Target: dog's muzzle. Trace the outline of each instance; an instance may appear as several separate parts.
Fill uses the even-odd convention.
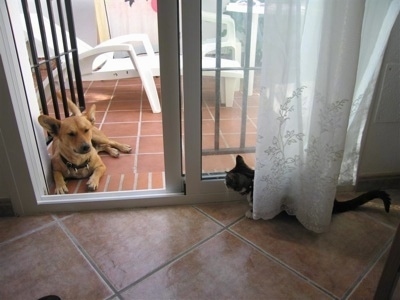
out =
[[[91,145],[87,143],[83,143],[85,144],[82,144],[80,148],[78,149],[78,153],[82,154],[86,154],[86,153],[90,152],[91,148]]]

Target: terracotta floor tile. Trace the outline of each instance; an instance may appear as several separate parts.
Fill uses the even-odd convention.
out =
[[[246,211],[249,209],[249,205],[247,201],[241,201],[239,202],[219,203],[203,204],[195,205],[195,207],[199,209],[208,215],[212,217],[226,226],[238,220],[244,216]]]
[[[162,153],[163,151],[163,137],[161,136],[140,136],[139,143],[139,153],[141,154],[158,153]]]
[[[241,125],[240,121],[234,120],[221,120],[220,123],[220,130],[224,133],[240,133],[241,131]],[[246,126],[246,133],[256,133],[256,127],[249,121],[247,121]]]
[[[240,122],[242,114],[242,110],[234,107],[222,107],[220,111],[220,115],[221,119],[230,119],[237,120],[237,122]]]
[[[116,100],[114,97],[113,101],[111,101],[109,109],[111,111],[123,111],[136,110],[140,110],[141,108],[141,100],[125,100],[125,96],[124,99],[123,97],[124,101],[114,101]]]
[[[185,256],[170,265],[147,278],[122,294],[124,299],[244,299],[329,299],[318,290],[257,251],[231,234],[225,232],[216,236]]]
[[[87,97],[87,103],[90,104],[94,102],[108,101],[111,100],[112,94],[112,92],[108,93],[106,93],[96,89],[90,89],[85,95],[85,100]]]
[[[102,117],[104,116],[104,112],[106,111],[109,105],[109,101],[99,101],[97,102],[86,102],[86,106],[85,111],[87,111],[93,106],[91,105],[95,105],[95,115],[96,121],[102,121]]]
[[[37,299],[46,295],[52,294],[57,295],[63,299],[102,299],[111,296],[112,292],[94,271],[87,261],[77,250],[70,240],[58,226],[54,225],[0,247],[0,264],[1,268],[0,283],[0,299]]]
[[[366,270],[368,264],[380,251],[393,234],[394,230],[382,225],[359,213],[349,212],[344,214],[334,216],[329,232],[322,234],[315,234],[307,230],[297,222],[295,218],[281,215],[272,220],[266,221],[260,220],[256,221],[245,219],[236,224],[231,229],[305,276],[331,292],[338,297],[342,297],[348,289]]]
[[[135,162],[135,155],[131,154],[119,154],[121,155],[117,158],[111,157],[107,155],[108,156],[102,156],[102,159],[107,168],[106,175],[111,175],[122,174],[135,171],[134,170]]]
[[[139,154],[137,160],[137,168],[136,172],[140,173],[153,172],[162,172],[165,170],[164,163],[164,154]]]
[[[158,135],[162,136],[163,132],[162,123],[161,121],[159,122],[142,122],[141,125],[140,135],[142,136],[151,135]]]
[[[205,107],[206,108],[202,108],[202,114],[201,116],[202,120],[212,120],[213,116],[213,115],[210,110],[209,108]]]
[[[119,191],[122,184],[123,177],[121,176],[124,174],[114,174],[112,175],[107,175],[105,176],[106,182],[103,190],[102,191],[106,192],[110,192]]]
[[[224,138],[228,146],[234,148],[234,147],[239,148],[240,146],[240,134],[223,134]],[[245,136],[245,146],[248,147],[255,147],[256,145],[257,134],[255,133],[247,133]]]
[[[0,217],[0,243],[11,239],[19,236],[28,232],[35,230],[40,227],[44,225],[49,224],[55,220],[49,215],[42,215],[44,216],[20,217]]]
[[[95,89],[101,88],[99,89],[107,87],[110,88],[110,87],[113,88],[118,82],[118,80],[106,80],[102,81],[95,81],[91,82],[90,87],[91,88],[97,88]]]
[[[143,95],[142,101],[141,106],[142,104],[142,109],[146,110],[150,110],[151,112],[151,106],[149,101],[147,97],[147,95]],[[160,104],[161,106],[161,103]]]
[[[235,164],[235,156],[233,155],[203,155],[202,158],[202,168],[203,172],[224,172],[229,170],[233,168]]]
[[[140,117],[140,112],[138,111],[131,111],[127,112],[121,111],[111,111],[107,113],[105,120],[106,123],[122,123],[135,122],[139,121]]]
[[[202,137],[202,149],[205,150],[214,150],[215,142],[215,135],[213,134],[203,134]],[[227,144],[225,140],[222,135],[220,135],[219,142],[219,147],[222,148],[226,148],[227,146]]]
[[[215,122],[212,120],[203,120],[202,123],[202,134],[214,134],[215,128]]]
[[[152,178],[152,184],[151,188],[154,189],[164,189],[165,187],[165,172],[153,172],[152,174],[151,172]]]
[[[67,228],[71,231],[98,266],[116,288],[120,289],[134,282],[175,257],[190,247],[218,231],[221,227],[213,222],[191,207],[175,207],[173,208],[154,208],[133,210],[75,214],[63,221]]]
[[[126,173],[121,175],[123,175],[123,179],[122,183],[121,190],[125,191],[134,190],[134,186],[136,174],[132,172],[133,173]]]
[[[151,113],[153,112],[149,109],[142,111],[142,121],[162,121],[162,114],[160,113]]]
[[[149,178],[151,175],[151,173],[145,172],[141,173],[135,173],[136,179],[135,177],[134,189],[137,190],[148,190],[150,187],[151,189],[151,181]]]
[[[124,136],[124,137],[129,136],[137,136],[138,134],[138,122],[130,122],[128,123],[104,123],[101,127],[102,132],[108,136],[110,138],[112,138]]]

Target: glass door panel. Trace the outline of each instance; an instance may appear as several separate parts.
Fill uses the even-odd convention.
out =
[[[202,179],[209,179],[224,176],[224,172],[232,168],[237,154],[244,156],[245,160],[250,166],[254,167],[254,154],[255,150],[259,88],[258,82],[261,52],[257,37],[261,40],[263,8],[260,3],[249,8],[246,4],[228,3],[224,1],[212,1],[202,0],[202,16],[201,20],[202,32],[202,74],[201,105],[202,113]]]

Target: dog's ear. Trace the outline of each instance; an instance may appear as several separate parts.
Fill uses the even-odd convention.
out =
[[[38,118],[38,121],[41,126],[50,134],[53,136],[57,136],[59,133],[61,125],[61,121],[49,116],[44,115],[40,115]]]
[[[93,124],[95,123],[95,111],[96,107],[94,103],[87,112],[86,115],[87,119]]]
[[[68,98],[67,99],[68,109],[69,109],[72,114],[72,115],[77,116],[83,115],[82,114],[78,107]]]

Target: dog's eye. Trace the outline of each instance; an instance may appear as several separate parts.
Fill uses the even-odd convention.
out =
[[[74,132],[70,132],[67,134],[71,137],[74,137],[76,134]]]
[[[89,132],[89,129],[85,129],[84,131],[85,133]]]

